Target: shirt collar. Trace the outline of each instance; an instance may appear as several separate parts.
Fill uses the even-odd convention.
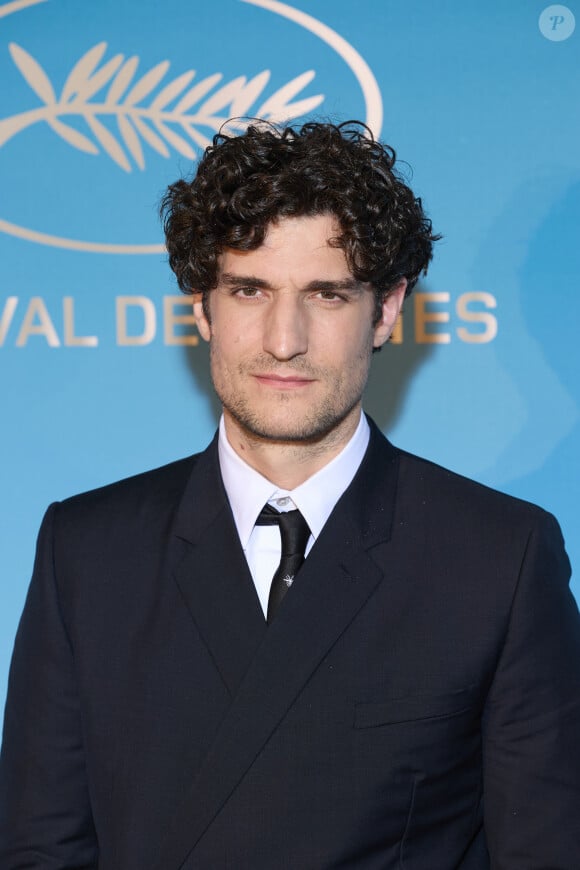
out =
[[[221,474],[242,546],[246,548],[260,510],[268,502],[287,496],[301,512],[306,520],[314,539],[318,537],[332,510],[355,476],[368,446],[370,431],[365,415],[361,413],[356,431],[340,453],[321,469],[293,490],[280,489],[247,464],[232,448],[227,438],[222,414],[219,426],[218,451]]]

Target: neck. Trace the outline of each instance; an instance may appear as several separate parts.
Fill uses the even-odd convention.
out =
[[[257,436],[245,429],[224,408],[224,423],[229,444],[244,461],[276,486],[282,489],[291,490],[303,483],[338,455],[354,434],[359,423],[361,410],[359,404],[335,427],[325,435],[305,441],[290,441],[278,440]]]

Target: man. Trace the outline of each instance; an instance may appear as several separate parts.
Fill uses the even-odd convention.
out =
[[[360,410],[371,357],[389,338],[405,295],[429,263],[434,236],[420,203],[393,170],[394,155],[355,125],[312,124],[282,131],[255,125],[240,137],[217,136],[192,181],[172,185],[163,203],[169,256],[181,288],[191,294],[201,336],[209,342],[213,383],[224,408],[218,436],[205,453],[50,507],[41,531],[34,575],[16,643],[7,704],[1,774],[1,868],[132,870],[379,870],[485,870],[577,870],[580,865],[580,636],[578,610],[567,588],[569,568],[556,520],[538,508],[497,493],[392,447]]]

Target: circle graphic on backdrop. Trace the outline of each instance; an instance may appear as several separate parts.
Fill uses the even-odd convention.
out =
[[[78,152],[106,157],[126,173],[144,169],[150,151],[165,158],[176,153],[192,161],[212,141],[200,127],[210,128],[211,135],[218,131],[227,117],[259,117],[276,122],[290,122],[311,112],[322,104],[325,98],[322,93],[311,96],[302,93],[316,76],[315,70],[304,71],[267,96],[267,86],[273,75],[270,69],[263,70],[249,80],[243,75],[221,84],[223,73],[215,73],[191,84],[196,74],[190,69],[176,76],[169,72],[170,60],[159,61],[143,74],[135,74],[141,57],[117,54],[109,58],[107,42],[99,42],[81,55],[68,73],[61,92],[57,91],[47,71],[36,57],[22,45],[12,41],[8,47],[14,65],[40,105],[0,119],[0,147],[31,126],[48,128],[65,144]],[[329,47],[354,75],[364,98],[366,123],[378,137],[382,124],[382,99],[376,79],[366,61],[344,38],[319,20],[279,0],[240,0],[245,4],[259,7],[295,24]],[[111,254],[161,254],[165,249],[163,244],[132,244],[81,239],[44,231],[0,217],[0,231],[35,243],[70,250]],[[0,6],[0,16],[4,16],[48,0],[17,0]],[[243,131],[247,122],[236,125]]]
[[[563,5],[556,4],[546,7],[539,16],[538,24],[540,31],[544,37],[551,41],[563,41],[569,38],[575,30],[575,17],[572,11],[567,7]]]

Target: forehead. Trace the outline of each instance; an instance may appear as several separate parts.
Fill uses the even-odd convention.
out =
[[[286,280],[296,284],[304,284],[317,279],[342,280],[351,276],[344,252],[340,247],[331,246],[330,241],[340,235],[340,227],[335,217],[328,214],[284,218],[269,226],[262,245],[253,251],[240,251],[226,248],[220,257],[220,271],[236,275],[250,275],[267,279],[275,283]]]

